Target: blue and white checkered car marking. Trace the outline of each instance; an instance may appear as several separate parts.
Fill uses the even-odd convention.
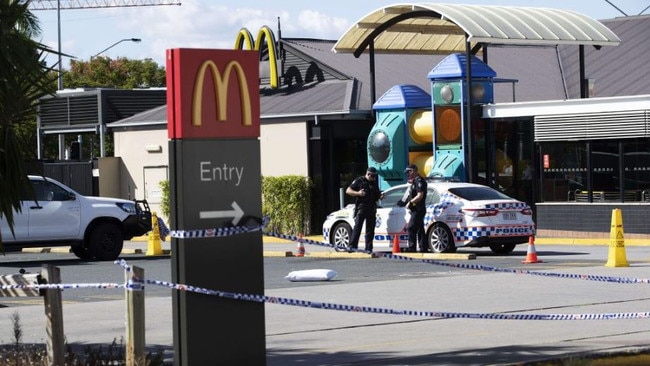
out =
[[[455,205],[458,201],[458,197],[448,192],[444,192],[441,196],[440,202],[436,204],[428,206],[425,214],[424,223],[427,228],[432,222],[437,221],[440,216],[442,216],[446,209],[450,207]]]
[[[470,241],[484,236],[495,237],[520,236],[531,236],[535,234],[532,225],[517,225],[515,226],[509,226],[505,229],[503,226],[495,227],[496,226],[488,227],[469,227],[452,229],[455,241]]]
[[[330,232],[329,228],[327,228],[323,227],[323,237],[325,242],[329,242],[329,238]]]
[[[329,242],[330,240],[331,230],[335,227],[334,223],[340,219],[344,221],[349,223],[348,219],[351,214],[347,209],[343,208],[331,214],[333,220],[331,226],[327,227],[326,223],[330,220],[330,218],[326,219],[323,228],[323,237],[324,241]]]
[[[464,215],[458,215],[458,219],[457,226],[454,226],[451,218],[455,217],[454,213],[448,214],[445,211],[458,203],[460,199],[455,195],[449,192],[444,192],[441,196],[441,201],[434,205],[428,206],[424,220],[426,228],[434,222],[439,220],[443,215],[447,215],[444,221],[450,229],[455,242],[468,242],[476,239],[482,237],[530,236],[535,234],[534,225],[510,225],[488,226],[477,226],[473,227],[461,226]],[[512,210],[521,210],[527,207],[526,202],[505,202],[485,205],[485,209]]]

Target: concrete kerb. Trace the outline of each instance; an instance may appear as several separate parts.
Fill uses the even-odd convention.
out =
[[[20,252],[27,253],[72,253],[70,246],[64,246],[62,247],[35,247],[23,248]],[[135,248],[123,248],[121,254],[145,254],[147,249]],[[171,251],[169,250],[162,250],[162,255],[170,255]]]
[[[382,253],[373,253],[373,254],[362,252],[338,252],[332,247],[314,245],[316,246],[307,245],[305,257],[319,258],[362,259],[380,258]],[[405,257],[421,259],[454,260],[461,260],[476,259],[475,254],[469,253],[465,254],[449,253],[399,253]],[[296,242],[289,240],[273,237],[263,236],[264,243],[270,245],[295,245]],[[288,257],[295,256],[294,251],[268,251],[264,250],[264,257]],[[322,236],[310,236],[304,238],[315,241],[322,242]]]
[[[560,245],[609,245],[611,238],[594,237],[586,238],[539,237],[535,236],[535,244],[545,245],[543,244]],[[625,244],[631,246],[643,246],[650,245],[650,239],[633,239],[627,238],[625,240]],[[295,244],[295,242],[289,240],[263,235],[263,243],[278,243]],[[131,241],[138,242],[148,242],[148,236],[142,236],[131,239]],[[316,241],[322,241],[322,236],[318,235],[314,235],[312,236],[307,236],[304,238]]]
[[[22,248],[21,252],[26,253],[70,253],[71,251],[70,247],[65,246],[67,247],[38,247]]]
[[[555,245],[599,245],[606,246],[610,245],[611,239],[609,238],[567,238],[545,237],[535,237],[535,244],[546,245],[544,244]],[[650,239],[624,239],[626,246],[650,246]]]
[[[398,255],[410,258],[419,259],[451,260],[468,260],[475,259],[476,255],[472,253],[463,254],[451,253],[401,253],[396,255]],[[380,258],[382,253],[374,253],[372,254],[360,252],[354,252],[350,253],[344,252],[307,252],[304,257],[319,258],[323,258],[358,259],[363,259]],[[283,252],[279,251],[264,251],[264,257],[292,257],[297,256],[291,251],[287,251]]]

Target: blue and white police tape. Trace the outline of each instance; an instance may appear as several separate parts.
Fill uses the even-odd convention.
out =
[[[171,230],[169,235],[173,238],[205,238],[214,237],[229,236],[249,232],[260,231],[262,227],[260,226],[251,227],[241,226],[233,226],[235,227],[215,228],[210,229],[190,230]]]
[[[259,219],[254,217],[253,219],[261,223],[260,225],[250,226],[237,226],[205,229],[189,230],[169,230],[170,237],[175,238],[204,238],[228,236],[251,232],[260,231],[264,229],[268,223],[268,218]]]
[[[473,270],[519,274],[556,278],[576,279],[592,281],[634,284],[650,284],[650,279],[646,278],[626,278],[610,276],[603,276],[579,274],[559,273],[541,272],[525,270],[493,267],[482,265],[436,261],[428,259],[413,258],[391,253],[375,252],[373,256],[405,261],[414,261],[428,263],[434,265]],[[264,235],[271,236],[287,240],[336,249],[342,249],[353,252],[369,253],[359,249],[348,249],[347,247],[339,246],[330,243],[317,241],[302,237],[274,232],[267,232],[263,230],[269,222],[266,216],[262,221],[262,225],[249,227],[247,226],[240,226],[212,229],[208,229],[188,231],[177,230],[171,231],[171,236],[179,238],[192,238],[236,235],[236,234],[255,231],[262,230]]]
[[[395,309],[331,303],[254,294],[237,293],[213,290],[199,287],[156,280],[146,280],[145,283],[165,287],[172,289],[219,297],[227,299],[292,306],[320,309],[364,313],[439,318],[458,318],[504,320],[605,320],[650,318],[650,312],[604,313],[572,314],[532,314],[510,313],[477,313],[430,311]],[[0,285],[1,290],[30,289],[40,290],[45,289],[70,289],[93,288],[124,288],[128,285],[113,283],[91,283],[87,284],[45,284],[23,285]]]
[[[453,267],[453,268],[517,274],[521,274],[554,278],[578,279],[590,281],[609,282],[631,284],[650,284],[650,279],[646,278],[629,278],[610,276],[588,275],[580,274],[542,272],[517,269],[502,268],[483,265],[431,260],[432,259],[414,258],[396,254],[380,252],[374,252],[374,256],[403,261],[422,262],[439,266]],[[270,232],[265,232],[264,235],[272,236],[288,240],[327,247],[334,248],[334,245],[326,242],[320,242],[291,235]],[[365,251],[352,249],[351,251],[366,253]]]
[[[0,290],[54,290],[77,289],[127,289],[136,291],[139,290],[144,290],[144,281],[136,279],[132,279],[124,283],[87,283],[65,284],[60,283],[52,284],[14,284],[0,285]]]
[[[599,314],[595,313],[589,314],[530,314],[508,313],[470,313],[414,310],[404,310],[343,304],[330,303],[254,294],[235,293],[208,289],[190,285],[176,284],[167,281],[145,280],[147,284],[162,286],[181,291],[193,292],[206,295],[215,296],[228,299],[264,303],[330,310],[395,315],[440,318],[460,318],[506,320],[602,320],[625,319],[650,318],[650,312],[608,313]]]
[[[392,259],[408,261],[417,261],[427,263],[434,265],[450,267],[462,269],[476,270],[505,273],[520,274],[556,278],[577,279],[590,281],[609,282],[631,284],[646,284],[650,283],[650,279],[646,278],[631,278],[608,276],[564,273],[541,272],[517,269],[503,268],[474,264],[444,262],[427,259],[412,258],[388,253],[378,253],[379,256]]]
[[[575,314],[532,314],[510,313],[472,313],[433,311],[406,310],[330,303],[262,295],[237,293],[213,290],[192,286],[172,283],[165,281],[147,281],[148,284],[163,286],[181,291],[187,291],[229,299],[274,304],[330,310],[408,316],[442,318],[460,318],[506,320],[604,320],[650,318],[650,312],[607,313]]]
[[[237,293],[207,289],[201,287],[156,280],[145,280],[144,283],[158,286],[162,286],[180,291],[184,291],[219,297],[228,299],[311,308],[341,311],[424,317],[443,318],[459,318],[505,320],[604,320],[650,318],[650,312],[605,313],[577,314],[532,314],[510,313],[477,313],[407,310],[330,303],[253,294]],[[104,283],[96,283],[92,284],[44,284],[22,285],[0,285],[1,290],[20,289],[67,289],[90,288],[129,288],[130,284]],[[123,260],[117,260],[115,263],[130,271],[131,267]],[[138,289],[143,289],[142,281],[137,281],[136,285]]]
[[[1,285],[0,289],[5,290],[25,289],[44,290],[50,290],[54,289],[58,290],[71,289],[85,289],[89,288],[98,289],[109,289],[126,288],[127,285],[120,283],[88,283],[66,284],[56,283],[58,284],[17,284]]]
[[[132,267],[123,259],[118,259],[113,262],[119,265],[130,275],[125,287],[127,290],[134,291],[139,291],[144,290],[144,281],[140,278],[136,277],[134,272],[132,271]]]

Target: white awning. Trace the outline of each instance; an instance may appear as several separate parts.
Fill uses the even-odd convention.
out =
[[[415,3],[413,4],[398,4],[380,8],[368,14],[352,25],[333,47],[333,51],[339,53],[353,53],[357,56],[364,52],[372,42],[375,53],[404,53],[447,54],[466,51],[466,38],[472,47],[479,43],[509,45],[556,45],[565,44],[603,46],[617,46],[621,40],[608,28],[598,21],[582,14],[571,11],[546,8],[503,6]]]

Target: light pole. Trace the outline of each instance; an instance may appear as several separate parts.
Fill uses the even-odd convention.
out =
[[[140,38],[126,38],[118,41],[106,48],[94,55],[89,58],[92,59],[98,56],[108,50],[114,47],[123,42],[133,42],[137,43],[142,41],[141,40]]]
[[[125,38],[116,42],[94,55],[90,57],[90,60],[98,56],[108,50],[114,47],[123,42],[134,42],[136,43],[141,42],[141,38]],[[104,143],[105,139],[105,127],[102,121],[98,126],[99,133],[100,137],[99,136],[100,146],[100,156],[105,158],[105,147]]]
[[[60,0],[57,0],[57,21],[58,43],[58,90],[62,90],[63,89],[62,66],[61,34],[61,30],[60,7]]]

